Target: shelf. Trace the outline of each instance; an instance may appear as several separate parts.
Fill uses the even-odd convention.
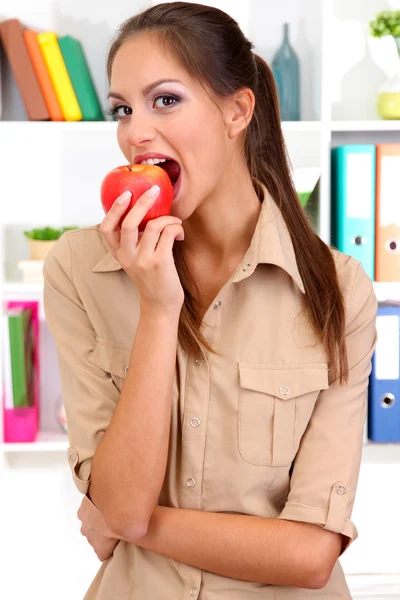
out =
[[[2,443],[1,448],[5,453],[42,452],[63,452],[68,450],[68,439],[67,435],[61,431],[41,431],[38,435],[37,441],[28,443]]]
[[[22,297],[25,299],[27,297],[34,299],[38,299],[42,296],[43,292],[43,282],[34,282],[30,283],[26,282],[5,282],[3,286],[3,299],[8,301]]]
[[[3,130],[29,127],[30,128],[39,128],[43,130],[51,129],[62,132],[69,131],[67,132],[88,131],[113,131],[117,129],[117,121],[78,121],[74,122],[36,121],[0,121],[0,131]],[[284,131],[319,131],[322,126],[322,121],[282,121],[282,127]]]
[[[316,131],[320,131],[322,128],[322,121],[282,121],[281,123],[283,131],[288,132],[295,132]]]
[[[362,453],[362,462],[365,464],[377,464],[400,463],[400,442],[396,443],[378,443],[369,441],[364,443]]]
[[[24,128],[47,130],[55,130],[61,132],[93,131],[111,131],[116,130],[117,122],[113,121],[84,121],[68,122],[64,121],[60,122],[50,121],[0,121],[0,131],[5,130],[12,130]]]
[[[366,131],[400,131],[400,120],[372,120],[368,121],[331,121],[331,132],[338,132],[355,131],[359,132]]]
[[[378,302],[385,302],[387,301],[400,302],[400,282],[374,282],[374,289]]]

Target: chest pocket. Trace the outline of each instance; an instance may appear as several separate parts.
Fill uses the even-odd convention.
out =
[[[124,348],[120,346],[112,340],[97,338],[95,347],[89,358],[89,362],[90,362],[101,368],[110,374],[114,383],[120,392],[121,392],[126,377],[130,359],[131,349]]]
[[[239,421],[238,442],[240,454],[245,461],[255,465],[276,467],[290,465],[294,458],[310,418],[320,391],[329,387],[328,378],[328,369],[326,364],[285,365],[262,365],[239,363],[239,374],[240,382],[238,394],[238,407]]]

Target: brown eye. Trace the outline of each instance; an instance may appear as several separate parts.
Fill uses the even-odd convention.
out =
[[[181,100],[177,97],[170,95],[159,95],[154,98],[154,102],[157,102],[158,100],[162,100],[162,105],[159,104],[157,107],[160,108],[169,108],[173,106]]]

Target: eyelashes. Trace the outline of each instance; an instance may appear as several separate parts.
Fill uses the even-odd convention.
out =
[[[126,105],[117,105],[119,106],[112,107],[105,109],[105,114],[112,116],[114,120],[120,120],[125,117],[127,117],[132,113],[126,114],[126,113],[121,115],[119,112],[120,109],[124,109],[132,110]],[[164,105],[162,108],[167,109],[172,108],[182,100],[181,96],[176,95],[166,94],[161,94],[154,97],[153,103],[157,101],[157,100],[161,98],[166,99],[173,102],[167,106]]]

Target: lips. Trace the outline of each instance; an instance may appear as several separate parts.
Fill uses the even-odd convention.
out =
[[[157,158],[166,159],[166,162],[161,163],[155,166],[162,168],[168,175],[174,188],[180,176],[181,168],[179,164],[176,160],[169,156],[157,153],[147,153],[142,155],[138,155],[134,160],[134,164],[139,164],[145,160]]]
[[[150,152],[145,154],[136,156],[134,160],[134,164],[138,164],[145,160],[147,160],[151,158],[158,158],[163,159],[174,160],[175,162],[179,162],[174,159],[174,158],[163,154]]]

